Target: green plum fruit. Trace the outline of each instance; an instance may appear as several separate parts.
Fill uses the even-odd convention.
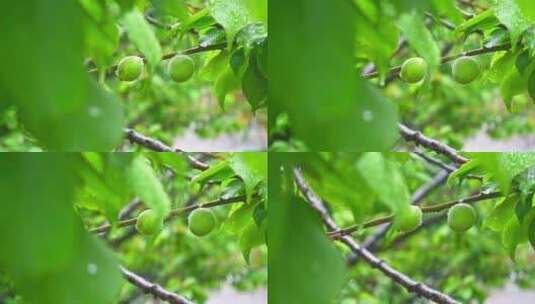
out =
[[[155,212],[151,208],[140,213],[137,219],[136,226],[135,224],[136,229],[140,234],[147,235],[153,235],[157,233],[162,230],[163,226],[163,219]]]
[[[398,219],[399,229],[404,232],[409,232],[414,230],[420,226],[422,222],[422,218],[423,214],[421,209],[417,206],[413,206],[411,205],[408,210],[402,213]]]
[[[188,225],[191,232],[195,235],[199,237],[205,236],[211,232],[215,228],[216,224],[216,217],[210,209],[204,208],[200,208],[193,210],[190,214],[188,218]]]
[[[194,63],[190,56],[184,55],[176,55],[169,61],[168,68],[168,72],[170,77],[175,81],[179,83],[184,82],[191,78],[194,72]]]
[[[427,73],[428,66],[425,59],[418,57],[408,59],[404,62],[401,68],[400,76],[403,81],[410,83],[417,83],[424,79]]]
[[[116,72],[118,78],[122,81],[133,81],[139,78],[143,71],[144,67],[144,63],[142,58],[138,56],[127,56],[120,60]]]
[[[452,73],[454,80],[461,84],[468,84],[475,80],[479,76],[480,72],[480,67],[478,62],[474,59],[470,57],[461,57],[454,62],[452,66]]]
[[[450,208],[448,212],[447,219],[448,224],[451,229],[457,232],[464,232],[471,228],[475,224],[476,220],[476,213],[474,209],[470,204],[460,203]]]

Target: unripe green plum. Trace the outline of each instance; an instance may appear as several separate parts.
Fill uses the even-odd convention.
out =
[[[410,83],[416,83],[421,81],[426,76],[428,67],[426,61],[422,58],[417,57],[408,59],[404,62],[401,68],[400,76],[403,81]]]
[[[159,232],[163,227],[163,221],[161,217],[155,212],[151,208],[140,213],[137,220],[135,227],[138,232],[144,235],[153,235]]]
[[[452,66],[452,74],[455,81],[462,84],[467,84],[475,80],[479,76],[480,72],[480,67],[478,62],[474,59],[470,57],[461,57],[454,62]]]
[[[451,229],[457,232],[464,232],[471,228],[475,224],[476,220],[476,212],[472,206],[464,203],[459,203],[461,204],[457,204],[449,209],[447,219],[448,224]]]
[[[139,78],[143,70],[144,66],[143,59],[138,56],[127,56],[120,60],[116,72],[118,78],[122,81],[133,81]]]
[[[186,81],[192,77],[194,70],[194,63],[190,56],[184,55],[175,55],[170,61],[168,65],[168,72],[171,78],[175,81],[180,83]]]
[[[401,214],[400,215],[399,220],[398,218],[399,229],[404,232],[409,232],[414,230],[420,226],[422,222],[422,218],[423,214],[421,209],[419,207],[410,205],[407,211]]]
[[[206,208],[200,208],[193,210],[190,214],[188,218],[188,225],[191,232],[195,235],[199,237],[205,236],[211,232],[215,228],[216,224],[216,220],[215,216],[211,210]]]

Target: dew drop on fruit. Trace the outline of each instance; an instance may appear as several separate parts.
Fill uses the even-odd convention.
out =
[[[92,263],[88,263],[87,268],[87,272],[91,275],[96,275],[98,271],[98,266],[96,264]]]

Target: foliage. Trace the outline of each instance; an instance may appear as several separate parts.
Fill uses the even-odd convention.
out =
[[[265,233],[267,227],[266,206],[266,176],[261,174],[267,165],[262,153],[247,155],[250,161],[240,163],[242,158],[227,154],[207,155],[164,153],[147,153],[19,154],[13,153],[0,158],[0,191],[6,200],[0,218],[2,250],[0,254],[0,262],[2,266],[1,301],[11,303],[109,303],[130,302],[143,296],[143,291],[137,286],[127,285],[121,275],[120,265],[140,273],[146,278],[197,303],[203,303],[209,291],[232,278],[231,283],[241,289],[250,289],[267,284]],[[241,164],[242,171],[252,172],[248,176],[231,170],[224,178],[207,177],[200,183],[191,178],[202,173],[188,164],[188,157],[198,157],[212,167],[232,161]],[[203,203],[203,210],[209,207],[216,222],[211,234],[201,239],[195,236],[188,230],[187,215]],[[246,200],[246,188],[254,193]],[[136,228],[142,230],[149,233],[138,234]],[[137,222],[138,214],[141,218],[142,223]]]
[[[309,297],[320,300],[316,303],[428,303],[421,293],[407,291],[395,280],[377,271],[381,267],[371,264],[361,256],[355,258],[355,252],[344,246],[342,235],[349,235],[360,244],[403,275],[424,283],[463,303],[472,302],[483,304],[491,289],[505,285],[512,278],[518,286],[533,288],[535,281],[529,261],[533,258],[535,243],[529,241],[532,236],[535,208],[533,204],[533,155],[529,153],[471,153],[469,162],[452,173],[449,180],[436,183],[437,176],[445,173],[443,168],[413,153],[322,153],[278,154],[270,159],[270,197],[281,203],[270,207],[270,223],[278,223],[270,231],[270,279],[269,292],[280,297],[282,303],[301,303]],[[470,216],[477,215],[474,227],[463,233],[448,227],[447,213],[463,213],[465,206],[469,206]],[[341,230],[325,231],[319,217],[314,214],[313,209],[330,214]],[[295,168],[300,168],[308,188],[304,189],[295,172]],[[309,196],[311,190],[325,205],[324,210]],[[422,197],[421,188],[426,188],[433,185]],[[417,218],[416,213],[423,214],[423,222]],[[404,229],[406,222],[410,222],[410,229]],[[419,222],[414,231],[413,220]],[[438,157],[437,162],[448,163]],[[343,258],[350,267],[344,267]],[[330,282],[322,281],[327,276]],[[299,219],[299,225],[292,225]]]
[[[272,17],[273,48],[270,52],[272,71],[270,116],[270,150],[275,151],[385,151],[398,145],[397,122],[405,123],[427,135],[460,150],[472,136],[486,132],[493,138],[506,138],[533,133],[535,126],[532,87],[535,71],[535,19],[532,13],[535,9],[531,1],[515,0],[483,0],[469,1],[447,0],[412,1],[383,1],[361,0],[328,2],[316,0],[290,5],[282,1],[271,5],[276,16]],[[423,81],[414,83],[399,81],[403,76],[402,63],[413,57],[422,57],[427,65],[427,75]],[[459,63],[467,63],[473,67],[463,72]],[[472,58],[458,61],[459,56]],[[482,73],[475,73],[478,65]]]
[[[51,6],[48,1],[32,0],[19,3],[6,2],[1,5],[2,15],[1,27],[7,29],[0,34],[3,45],[0,55],[4,63],[0,77],[1,125],[0,149],[8,151],[32,150],[105,151],[128,148],[121,145],[124,135],[123,130],[126,126],[171,143],[174,137],[192,128],[199,136],[208,137],[244,129],[256,118],[262,123],[265,119],[267,92],[267,1],[236,0],[230,5],[226,1],[168,0],[136,0],[60,1]],[[170,78],[177,79],[176,67],[169,73],[166,68],[167,60],[188,57],[189,71],[194,74],[188,81],[178,84]],[[129,76],[125,72],[125,59],[138,58],[130,65]],[[140,57],[144,62],[144,67],[140,67]],[[181,76],[181,82],[189,77]]]

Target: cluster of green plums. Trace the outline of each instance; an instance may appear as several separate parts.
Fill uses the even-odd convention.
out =
[[[448,226],[455,232],[464,232],[471,228],[475,223],[477,218],[475,210],[470,204],[460,203],[453,206],[448,210],[447,219]],[[403,232],[409,232],[418,228],[422,223],[423,211],[417,206],[410,205],[407,211],[401,214],[400,218],[398,220],[398,228]]]
[[[480,67],[477,61],[470,57],[460,57],[453,62],[452,69],[452,76],[454,80],[461,84],[468,84],[475,80],[480,74]],[[407,83],[417,83],[423,80],[427,73],[428,66],[426,61],[422,58],[418,57],[414,57],[407,60],[401,65],[400,78]]]
[[[195,69],[193,60],[190,56],[178,54],[171,58],[168,64],[167,69],[170,78],[179,83],[184,82],[191,78]],[[122,81],[130,82],[138,79],[144,71],[144,59],[138,56],[126,56],[119,61],[116,72],[117,77]]]
[[[188,217],[188,227],[191,233],[198,237],[206,236],[216,228],[217,222],[215,215],[210,209],[204,208],[197,208],[190,213]],[[153,209],[147,209],[139,214],[135,225],[136,229],[140,234],[147,235],[155,235],[163,229],[163,220]]]

